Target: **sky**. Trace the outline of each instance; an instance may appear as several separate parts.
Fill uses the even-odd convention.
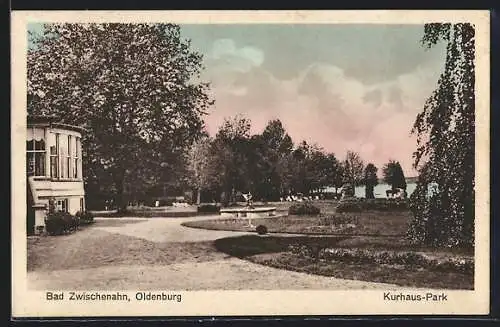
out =
[[[416,139],[410,133],[416,115],[422,111],[424,103],[436,87],[438,78],[444,67],[445,50],[443,45],[427,50],[420,43],[423,32],[423,25],[385,25],[327,24],[319,25],[303,24],[247,25],[237,24],[219,25],[195,24],[181,26],[182,37],[191,40],[192,49],[203,55],[205,68],[202,74],[202,79],[211,83],[210,93],[215,102],[205,119],[207,130],[213,136],[225,118],[241,114],[252,121],[252,133],[260,133],[270,119],[279,118],[296,144],[303,140],[323,147],[325,151],[332,152],[340,159],[344,158],[347,150],[358,152],[365,163],[372,162],[378,167],[380,176],[383,165],[391,159],[400,162],[407,176],[417,176],[412,167],[412,154],[416,148]],[[39,28],[32,25],[31,30]]]
[[[314,25],[281,25],[181,25],[182,35],[191,40],[192,47],[204,55],[205,70],[202,77],[210,82],[215,104],[206,120],[208,130],[213,135],[225,117],[241,114],[252,120],[253,133],[260,133],[270,119],[279,118],[295,143],[305,140],[309,143],[316,143],[342,160],[348,150],[356,151],[366,163],[371,162],[381,169],[390,159],[400,161],[407,176],[417,176],[412,167],[412,154],[416,148],[416,139],[410,133],[416,115],[422,111],[424,103],[435,88],[444,66],[445,55],[444,46],[426,50],[420,43],[424,30],[422,25],[342,25],[336,24]]]

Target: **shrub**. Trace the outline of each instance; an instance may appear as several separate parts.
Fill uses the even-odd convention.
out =
[[[82,225],[86,225],[94,223],[94,217],[92,213],[88,211],[78,211],[75,215],[79,220],[79,224]]]
[[[450,258],[438,259],[430,258],[425,255],[411,251],[378,251],[371,249],[324,248],[322,248],[317,255],[317,249],[307,245],[294,245],[289,247],[289,251],[297,255],[314,258],[318,257],[323,260],[339,261],[349,263],[371,263],[397,265],[401,265],[414,268],[423,268],[436,271],[448,272],[452,271],[472,275],[474,272],[474,258]]]
[[[403,211],[409,209],[408,201],[405,199],[392,199],[380,198],[376,199],[354,198],[347,198],[340,201],[336,208],[337,212],[358,212],[367,210],[384,211]]]
[[[295,204],[289,207],[288,211],[289,215],[317,215],[320,213],[320,209],[312,204],[307,202],[303,203]]]
[[[256,228],[256,232],[260,235],[264,235],[267,234],[268,230],[266,226],[262,225],[258,225]]]
[[[220,211],[220,206],[216,204],[202,204],[204,205],[199,205],[197,208],[197,212],[200,213],[216,213]]]
[[[345,229],[353,228],[359,225],[359,217],[356,215],[343,215],[321,214],[318,218],[318,226],[324,226],[337,227]]]
[[[77,229],[79,225],[79,218],[70,214],[66,212],[59,211],[57,212],[49,213],[45,219],[46,228],[47,232],[51,235],[61,235],[68,232],[73,231]]]
[[[360,212],[364,210],[364,206],[363,203],[355,198],[349,199],[344,199],[340,201],[336,208],[336,211],[340,213],[347,212]]]

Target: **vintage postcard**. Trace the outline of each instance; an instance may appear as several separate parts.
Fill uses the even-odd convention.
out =
[[[375,11],[12,11],[11,37],[12,59],[12,317],[353,315],[392,314],[487,314],[489,310],[490,279],[489,106],[489,11]]]

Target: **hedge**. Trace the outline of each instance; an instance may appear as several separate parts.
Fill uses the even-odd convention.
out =
[[[200,213],[218,213],[220,210],[220,206],[216,204],[202,204],[197,207],[197,212]]]
[[[74,215],[78,218],[80,226],[81,225],[86,225],[94,223],[94,217],[92,213],[88,211],[79,211]]]
[[[59,211],[55,212],[49,213],[45,219],[46,230],[48,234],[53,235],[61,235],[73,231],[77,229],[79,225],[79,218],[70,214],[66,212]]]
[[[337,212],[358,212],[370,210],[379,211],[402,211],[409,210],[409,205],[407,199],[392,199],[380,198],[376,199],[356,198],[347,198],[340,201],[336,209]]]
[[[295,204],[289,207],[288,211],[289,215],[316,215],[320,214],[320,208],[317,207],[310,203],[306,202],[305,203],[301,203]]]

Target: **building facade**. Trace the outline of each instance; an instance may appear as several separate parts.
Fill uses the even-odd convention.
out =
[[[83,180],[82,159],[82,150],[81,141],[83,130],[79,127],[58,123],[51,117],[29,116],[27,123],[26,154],[27,184],[27,202],[28,210],[27,221],[28,233],[38,233],[43,232],[50,199],[54,200],[55,210],[60,211],[65,211],[72,214],[85,210],[85,196]]]

